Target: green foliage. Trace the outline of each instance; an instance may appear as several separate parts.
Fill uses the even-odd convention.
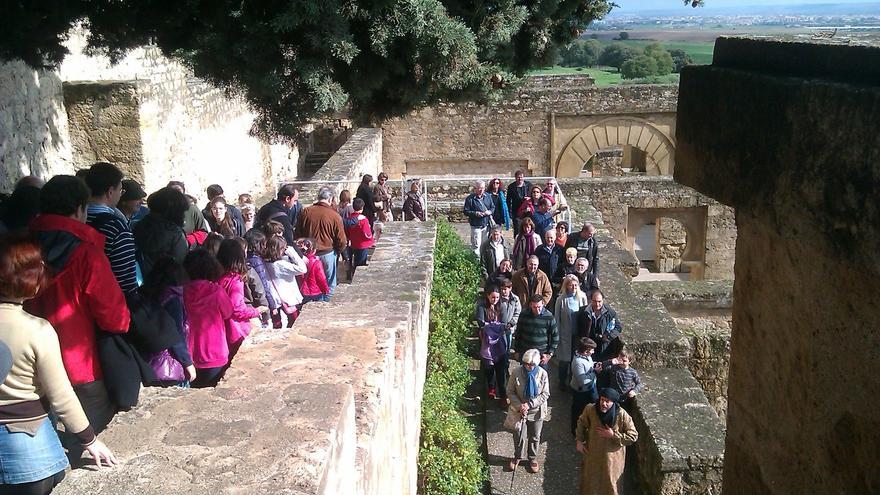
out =
[[[347,107],[359,123],[373,122],[439,101],[487,100],[497,96],[493,75],[510,83],[532,68],[554,62],[559,48],[571,42],[589,23],[606,15],[614,4],[609,0],[492,0],[477,2],[462,0],[285,0],[180,0],[50,0],[38,2],[13,2],[0,10],[0,59],[20,58],[33,66],[56,66],[67,52],[61,44],[71,26],[83,20],[89,29],[88,48],[118,59],[132,48],[151,43],[192,69],[196,76],[245,99],[258,115],[252,131],[265,138],[293,138],[310,119]]]
[[[673,60],[669,52],[663,48],[657,43],[652,43],[644,48],[644,54],[655,59],[657,64],[657,71],[652,75],[663,75],[671,73],[674,67]]]
[[[625,62],[639,55],[641,53],[630,47],[619,43],[615,43],[605,47],[600,55],[598,60],[599,64],[617,68],[619,71]]]
[[[623,31],[619,33],[618,39],[621,40],[628,40],[629,38],[629,33],[625,31]]]
[[[570,44],[561,51],[559,65],[569,67],[590,67],[597,64],[601,48],[601,43],[596,40],[581,40],[579,39]]]
[[[655,75],[657,75],[658,68],[656,59],[646,55],[640,55],[623,63],[620,69],[621,74],[624,79],[640,78]]]
[[[467,352],[467,338],[472,332],[471,322],[480,279],[479,265],[473,252],[467,248],[450,225],[440,221],[437,228],[430,319],[431,329],[428,342],[428,357],[426,383],[422,405],[421,442],[419,456],[421,491],[424,495],[480,495],[488,470],[481,456],[473,431],[458,406],[470,381]]]
[[[671,57],[673,61],[673,73],[679,73],[684,66],[689,65],[693,65],[694,61],[692,57],[685,51],[681,49],[674,49],[669,52]]]

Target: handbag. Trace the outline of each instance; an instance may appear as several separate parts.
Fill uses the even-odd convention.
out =
[[[155,373],[157,382],[181,382],[185,380],[185,374],[181,363],[174,358],[167,349],[161,351],[152,355],[149,360],[149,363]]]
[[[512,431],[517,432],[521,430],[523,421],[523,417],[520,413],[519,410],[512,405],[509,405],[507,413],[505,419],[502,425],[504,429]]]
[[[490,230],[495,228],[498,226],[497,223],[492,215],[488,216],[488,226]]]

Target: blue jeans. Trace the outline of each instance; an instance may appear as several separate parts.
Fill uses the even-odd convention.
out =
[[[52,423],[48,419],[44,419],[33,437],[25,432],[12,432],[7,425],[0,425],[0,484],[21,484],[41,480],[49,477],[59,472],[63,472],[68,465],[68,461]]]
[[[337,253],[332,249],[329,253],[317,256],[321,261],[323,265],[327,282],[329,287],[329,292],[328,296],[332,296],[336,285],[337,285]]]

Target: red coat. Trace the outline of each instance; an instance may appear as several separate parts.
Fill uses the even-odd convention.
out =
[[[27,311],[50,322],[57,332],[61,349],[62,360],[72,385],[92,382],[104,378],[96,350],[96,328],[113,333],[126,333],[129,327],[130,315],[122,292],[104,252],[105,236],[86,224],[65,216],[41,214],[32,221],[30,228],[41,244],[44,259],[52,279],[37,295],[26,303]]]
[[[297,277],[302,295],[307,296],[327,295],[330,291],[326,278],[322,261],[313,254],[308,254],[305,260],[307,267],[307,272]]]
[[[358,219],[358,223],[352,226],[346,227],[346,232],[352,249],[366,249],[372,247],[375,243],[369,221],[362,213],[353,212],[349,217]]]

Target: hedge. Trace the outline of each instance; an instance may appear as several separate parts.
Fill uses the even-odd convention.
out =
[[[450,224],[440,221],[438,225],[431,301],[427,372],[422,408],[419,465],[420,490],[423,495],[480,495],[489,471],[479,450],[475,434],[460,407],[464,394],[470,382],[467,336],[472,332],[471,323],[480,280],[480,272],[476,257],[463,243]]]

